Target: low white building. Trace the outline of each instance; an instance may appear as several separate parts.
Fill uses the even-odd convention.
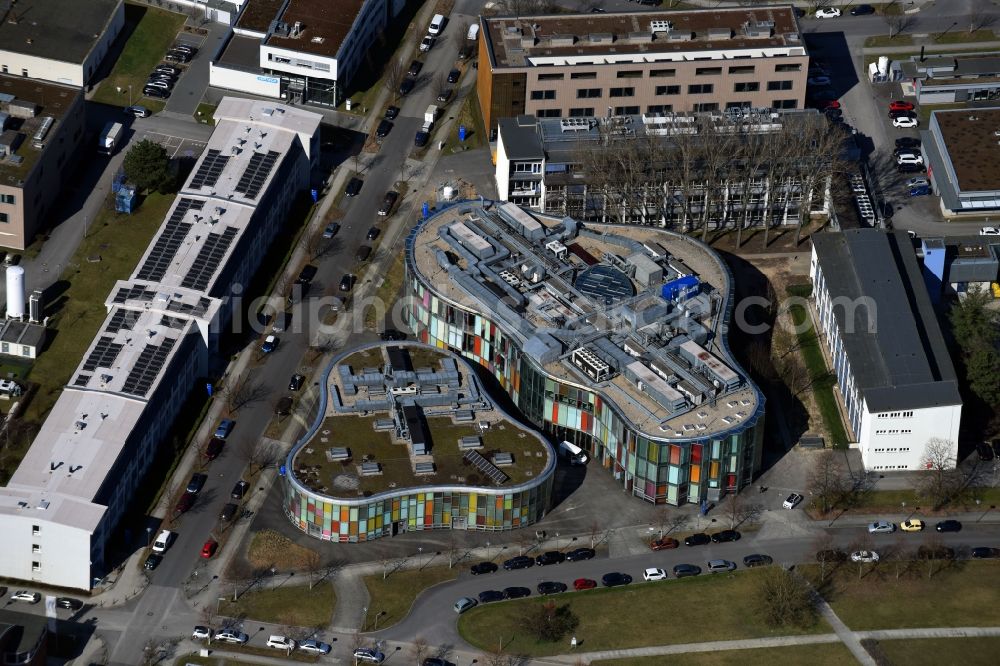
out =
[[[836,233],[814,234],[810,273],[820,337],[833,361],[833,367],[849,423],[867,471],[925,469],[928,443],[934,439],[948,442],[952,466],[956,462],[962,404],[954,370],[911,243],[905,232],[887,233],[873,229],[857,229]]]
[[[0,71],[5,74],[85,87],[91,80],[125,24],[124,0],[21,0],[17,2],[0,2]]]
[[[204,375],[219,332],[233,316],[235,288],[248,283],[296,199],[310,185],[310,173],[318,160],[320,115],[272,103],[226,97],[215,111],[216,127],[204,151],[129,280],[118,281],[105,303],[109,314],[6,488],[0,489],[0,531],[5,537],[0,553],[0,576],[62,587],[88,589],[114,565],[106,558],[105,546],[153,460],[178,411],[193,390],[202,390],[195,380]]]
[[[385,0],[342,0],[334,4],[323,0],[248,0],[241,12],[229,41],[210,65],[210,82],[212,86],[263,96],[325,106],[336,106],[343,98],[345,89],[385,29],[390,13],[396,11],[395,4]]]

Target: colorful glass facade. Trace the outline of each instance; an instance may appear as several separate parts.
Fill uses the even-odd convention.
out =
[[[677,505],[718,499],[749,484],[760,462],[764,420],[764,397],[758,392],[755,413],[728,431],[705,438],[658,440],[638,431],[615,406],[585,386],[552,377],[527,356],[499,325],[477,312],[448,301],[423,282],[413,259],[413,243],[420,230],[420,225],[407,237],[406,286],[408,290],[407,322],[419,341],[458,353],[490,371],[524,415],[557,441],[569,440],[586,450],[634,495],[651,502]],[[729,269],[707,246],[696,243],[717,262],[731,283]]]
[[[320,412],[310,429],[288,455],[285,466],[283,506],[288,517],[299,529],[319,539],[342,542],[363,542],[404,532],[437,529],[462,529],[484,531],[506,531],[530,525],[541,519],[549,510],[555,465],[555,454],[544,440],[540,442],[549,452],[548,461],[541,473],[530,481],[508,488],[486,488],[456,485],[444,485],[420,488],[400,488],[357,499],[338,498],[317,493],[304,486],[295,478],[293,462],[296,453],[310,442],[326,418],[325,412]],[[337,356],[324,373],[319,404],[327,404],[330,374],[343,358],[353,353],[353,348]],[[495,411],[504,412],[494,405]]]

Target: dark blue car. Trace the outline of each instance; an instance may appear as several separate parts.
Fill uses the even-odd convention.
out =
[[[920,185],[910,189],[909,194],[911,197],[928,195],[931,194],[931,190],[930,186],[926,185]]]

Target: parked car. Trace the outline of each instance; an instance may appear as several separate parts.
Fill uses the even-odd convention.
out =
[[[148,117],[152,114],[149,109],[143,106],[139,105],[132,105],[124,109],[124,112],[137,118],[144,118]]]
[[[41,594],[37,592],[33,592],[25,590],[19,590],[13,594],[10,598],[11,601],[25,602],[34,604],[39,602],[41,599]]]
[[[398,341],[406,339],[406,334],[398,330],[394,329],[387,329],[381,333],[380,338],[384,341]]]
[[[632,582],[632,578],[630,575],[618,572],[611,572],[602,576],[602,584],[606,587],[611,587],[627,585]]]
[[[381,216],[387,216],[391,213],[392,209],[399,197],[399,193],[395,191],[388,191],[385,195],[382,203],[377,212]]]
[[[419,52],[428,52],[434,46],[436,42],[436,38],[427,34],[421,41],[419,47]]]
[[[420,61],[415,59],[411,63],[409,67],[407,72],[408,76],[413,77],[418,76],[424,64]]]
[[[915,187],[926,186],[931,185],[926,177],[914,177],[906,180],[906,186],[911,188]]]
[[[400,109],[395,106],[388,106],[384,114],[384,120],[394,120],[398,116]]]
[[[214,556],[218,548],[218,544],[215,540],[209,539],[204,543],[200,554],[201,558],[208,559]]]
[[[851,558],[852,562],[861,563],[877,563],[879,560],[879,555],[876,551],[859,550],[861,551],[856,551],[851,554]]]
[[[731,542],[739,540],[741,536],[738,531],[731,529],[727,529],[711,534],[711,541],[714,543],[722,543]]]
[[[902,164],[906,163],[911,164],[923,164],[924,162],[922,155],[907,152],[903,152],[895,155],[896,164]]]
[[[890,112],[895,111],[912,111],[914,108],[914,104],[910,102],[900,100],[896,100],[889,103],[888,108]]]
[[[467,597],[462,597],[457,600],[453,608],[456,613],[461,614],[477,605],[477,600]]]
[[[921,532],[924,528],[924,521],[917,519],[908,519],[900,523],[900,529],[905,532]]]
[[[817,9],[815,13],[815,17],[819,19],[832,18],[841,17],[841,10],[838,8],[831,8],[821,8]]]
[[[872,534],[893,533],[896,528],[895,524],[889,521],[881,520],[872,522],[868,526],[868,532]]]
[[[329,653],[332,648],[330,644],[313,639],[305,639],[299,643],[298,650],[304,652],[314,655],[325,655]]]
[[[207,475],[202,473],[193,473],[186,488],[186,492],[196,493],[200,492],[207,480]]]
[[[220,455],[224,447],[225,441],[219,438],[213,437],[207,445],[204,452],[204,456],[209,460],[214,460]]]
[[[380,233],[380,228],[373,226],[369,228],[366,234],[366,240],[375,240]]]
[[[909,190],[909,196],[913,197],[920,196],[924,196],[932,194],[932,191],[930,187],[926,185],[922,185],[920,186],[914,187]]]
[[[728,572],[734,570],[738,567],[735,562],[723,559],[715,559],[707,561],[707,568],[710,573]]]
[[[184,52],[192,55],[196,53],[198,49],[194,46],[184,43],[177,43],[171,47],[171,50],[176,51]]]
[[[451,98],[452,92],[450,89],[446,89],[439,91],[439,92],[435,100],[439,102],[445,103]]]
[[[414,144],[417,148],[426,146],[429,140],[430,134],[425,131],[421,130],[416,132],[414,140]]]
[[[297,645],[296,641],[287,637],[279,635],[270,635],[266,643],[267,647],[289,651],[294,650]]]
[[[652,568],[646,568],[643,573],[643,577],[645,581],[650,582],[663,580],[667,578],[667,573],[663,569],[654,567]]]
[[[82,609],[84,605],[82,601],[74,598],[66,597],[57,597],[55,602],[57,607],[60,608],[73,611],[77,611]]]
[[[579,578],[574,581],[573,586],[576,591],[592,589],[597,587],[597,583],[595,580],[587,578]]]
[[[296,373],[291,376],[288,387],[290,391],[299,391],[304,383],[305,378],[303,375]]]
[[[169,530],[161,530],[154,541],[151,548],[152,552],[161,554],[167,551],[172,544],[175,538],[174,533]]]
[[[229,436],[235,424],[234,420],[228,419],[223,419],[219,424],[215,432],[214,436],[224,440]]]
[[[665,537],[653,540],[650,544],[650,548],[654,551],[673,549],[679,547],[679,541],[676,539],[668,537]]]
[[[697,533],[686,537],[684,541],[685,545],[690,547],[692,546],[705,545],[711,543],[712,539],[706,533]]]
[[[507,599],[515,599],[530,596],[531,590],[526,587],[513,586],[511,587],[504,588],[503,593]]]
[[[266,354],[271,353],[275,350],[279,343],[279,341],[277,337],[273,335],[268,335],[265,339],[261,346],[261,351]]]
[[[544,566],[562,563],[565,559],[565,555],[558,551],[548,551],[534,558],[537,565]]]
[[[935,526],[935,530],[938,532],[959,532],[962,528],[961,521],[950,519],[948,520],[940,521]]]
[[[245,644],[249,639],[249,635],[234,629],[225,629],[218,631],[215,635],[214,640],[218,641],[222,641],[235,644]]]
[[[190,62],[190,56],[186,54],[177,52],[169,52],[164,56],[164,60],[169,62],[180,63],[186,63]]]
[[[994,227],[990,227],[982,227],[978,235],[984,236],[991,235],[1000,235],[1000,228]]]
[[[853,16],[866,15],[874,14],[875,10],[873,6],[869,4],[860,4],[862,5],[857,5],[850,10],[850,14]]]
[[[750,568],[761,566],[766,566],[772,564],[773,560],[770,556],[762,554],[752,554],[744,557],[743,560],[744,566]]]
[[[246,493],[249,487],[249,483],[243,480],[239,480],[234,486],[231,492],[231,498],[239,500],[242,500]]]
[[[274,413],[279,416],[286,416],[290,414],[293,403],[293,399],[287,395],[278,400],[275,406]]]
[[[673,566],[673,573],[676,578],[680,578],[700,575],[701,571],[701,568],[695,565],[684,563]]]
[[[919,124],[918,119],[914,116],[897,116],[892,119],[893,126],[897,128],[916,128]]]
[[[388,120],[382,120],[379,124],[376,129],[376,138],[386,138],[391,131],[393,127],[393,123]]]
[[[922,145],[920,139],[913,137],[900,137],[895,140],[895,144],[897,148],[918,148]]]
[[[831,81],[831,77],[824,75],[818,75],[807,79],[807,84],[813,86],[825,86],[830,85]]]
[[[981,442],[977,444],[977,451],[980,461],[987,462],[994,460],[995,455],[993,450],[989,444],[985,442]]]
[[[325,228],[322,237],[325,239],[331,239],[336,235],[340,228],[340,223],[332,223]]]
[[[533,567],[535,563],[535,560],[528,556],[522,556],[524,555],[511,558],[502,563],[505,570],[514,570]]]
[[[165,99],[170,97],[169,91],[157,88],[147,86],[143,88],[143,95],[149,97],[161,99]]]
[[[342,276],[339,285],[339,290],[342,292],[349,292],[353,287],[356,277],[352,274],[346,274]]]
[[[478,599],[479,603],[487,604],[504,600],[506,598],[503,592],[496,590],[488,590],[478,593]]]
[[[989,559],[1000,558],[1000,548],[988,547],[975,547],[971,549],[971,557],[978,559]]]
[[[554,581],[544,581],[539,583],[536,588],[539,595],[544,595],[555,594],[564,592],[568,589],[565,583]]]
[[[195,503],[196,495],[192,493],[185,492],[179,499],[175,506],[174,511],[175,516],[185,513],[191,509]]]
[[[158,72],[179,76],[181,72],[179,68],[168,65],[161,63],[155,67],[153,71]]]
[[[480,562],[471,566],[470,571],[472,575],[479,575],[497,572],[498,566],[492,562]]]
[[[220,513],[220,519],[226,522],[232,521],[236,516],[237,512],[239,509],[238,505],[234,503],[226,503]]]
[[[382,652],[372,648],[358,648],[353,651],[353,656],[356,662],[365,662],[377,664],[381,664],[385,660],[385,656]]]
[[[923,164],[902,163],[904,164],[897,164],[897,171],[900,173],[909,173],[922,172],[926,169]]]
[[[823,111],[834,109],[841,110],[841,104],[838,100],[834,99],[829,99],[825,100],[820,100],[816,102],[817,108]]]
[[[357,195],[360,191],[363,185],[363,180],[356,177],[352,177],[349,182],[345,190],[345,194],[349,197],[353,197]]]
[[[788,509],[793,509],[802,501],[803,497],[801,494],[796,493],[792,493],[783,501],[783,508]]]
[[[146,559],[143,565],[143,568],[148,571],[155,570],[163,560],[163,556],[159,554],[155,553],[151,553]]]
[[[404,96],[410,93],[414,89],[416,81],[412,78],[406,76],[400,84],[399,91],[400,95]]]
[[[366,261],[371,254],[372,250],[371,246],[367,245],[361,245],[356,252],[355,256],[355,260],[360,263]]]
[[[192,639],[199,640],[206,640],[210,638],[212,634],[212,630],[208,627],[199,625],[195,626],[192,632]]]
[[[573,562],[587,560],[591,559],[595,556],[596,552],[593,548],[582,547],[573,550],[566,553],[566,560]]]

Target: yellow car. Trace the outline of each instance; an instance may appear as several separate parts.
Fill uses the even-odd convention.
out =
[[[903,521],[900,525],[902,531],[909,532],[921,532],[924,528],[924,522],[921,520],[915,519]]]

